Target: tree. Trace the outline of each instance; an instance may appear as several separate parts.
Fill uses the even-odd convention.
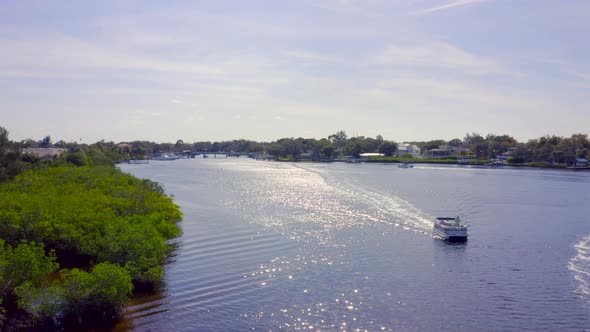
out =
[[[380,153],[382,153],[386,156],[393,156],[393,154],[397,151],[398,145],[397,147],[397,143],[390,141],[384,141],[381,145],[379,149]]]
[[[460,147],[464,144],[463,143],[460,139],[456,138],[451,140],[447,143],[449,146],[456,147]]]
[[[9,134],[7,129],[3,127],[0,126],[0,153],[6,152],[7,148],[8,149],[10,141],[9,142],[8,134]]]
[[[9,133],[8,130],[0,126],[0,183],[11,179],[23,171],[23,165],[20,160],[21,154],[21,150],[17,148],[11,148],[11,142],[8,137]]]
[[[438,148],[440,146],[445,144],[446,142],[443,140],[430,140],[432,141],[422,142],[417,144],[423,152],[424,151]]]
[[[32,139],[26,139],[22,141],[21,142],[21,146],[24,148],[33,148],[38,146],[36,145],[38,145],[36,141]]]
[[[45,137],[39,142],[40,147],[45,148],[51,147],[51,142],[52,144],[51,137],[49,135]]]
[[[345,131],[341,130],[329,136],[328,138],[333,145],[337,148],[343,148],[346,144],[348,136],[347,135]]]
[[[360,142],[352,140],[348,142],[344,148],[346,154],[352,156],[356,158],[360,157],[360,153],[362,152],[362,147],[360,143]]]
[[[382,145],[380,144],[383,143],[384,140],[382,135],[377,135],[376,138],[378,145]]]
[[[381,144],[377,139],[370,138],[370,137],[365,138],[361,136],[358,140],[361,145],[362,149],[362,152],[376,152],[378,151]]]
[[[53,251],[46,255],[43,243],[28,242],[24,241],[14,248],[9,245],[5,245],[4,241],[0,239],[0,297],[11,295],[15,288],[28,281],[36,286],[40,286],[47,276],[58,269],[58,264],[54,262],[56,258]]]
[[[58,286],[61,301],[63,314],[74,316],[78,321],[82,326],[85,314],[93,314],[107,319],[118,316],[123,305],[128,301],[128,297],[133,287],[129,273],[126,269],[115,264],[107,263],[96,264],[91,272],[87,272],[77,269],[73,269],[69,271],[62,271],[62,277]]]
[[[176,143],[175,144],[175,151],[182,151],[184,147],[184,141],[182,139],[178,139]]]
[[[321,153],[321,155],[325,158],[332,158],[334,155],[335,151],[333,146],[331,145],[326,145],[322,148]]]

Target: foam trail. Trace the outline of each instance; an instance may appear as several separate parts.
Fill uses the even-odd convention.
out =
[[[433,217],[423,212],[408,202],[400,198],[387,193],[381,193],[371,188],[366,188],[349,181],[342,181],[329,177],[330,173],[310,169],[303,167],[299,167],[307,171],[318,174],[329,185],[342,192],[345,196],[352,197],[371,207],[371,211],[367,211],[367,213],[377,217],[377,221],[412,229],[416,231],[427,232],[431,230]]]
[[[577,287],[575,293],[586,302],[590,302],[590,235],[587,235],[578,243],[574,247],[577,253],[568,263],[567,269],[572,272],[573,276],[577,283]]]

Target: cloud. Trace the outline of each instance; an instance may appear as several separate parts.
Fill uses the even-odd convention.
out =
[[[376,17],[380,15],[375,12],[367,9],[364,7],[372,1],[366,0],[319,0],[312,3],[312,6],[318,8],[329,11],[342,14],[361,15],[369,17]]]
[[[388,46],[374,57],[371,62],[378,65],[392,65],[409,67],[449,69],[454,70],[462,70],[468,73],[475,74],[497,74],[505,71],[502,65],[490,58],[476,56],[453,45],[448,43],[437,41],[430,41],[409,45],[396,44]]]
[[[218,67],[192,62],[185,62],[165,60],[154,56],[134,54],[128,51],[113,48],[112,45],[86,41],[61,35],[52,34],[39,38],[26,40],[6,39],[0,39],[0,43],[5,46],[0,56],[1,70],[3,66],[9,70],[15,67],[42,68],[98,68],[140,70],[204,74],[211,75],[223,75],[225,71]]]
[[[333,58],[320,54],[310,52],[294,51],[284,51],[283,54],[289,57],[295,58],[297,59],[314,61],[323,62],[333,62],[334,60]]]
[[[584,81],[590,81],[590,72],[586,72],[578,70],[572,69],[565,69],[567,70],[562,70],[563,73],[571,76],[575,77]]]
[[[427,9],[416,12],[419,14],[424,14],[441,11],[447,10],[451,9],[468,5],[473,5],[479,3],[485,2],[490,0],[454,0],[456,1],[451,1],[447,2],[444,4],[431,7]]]

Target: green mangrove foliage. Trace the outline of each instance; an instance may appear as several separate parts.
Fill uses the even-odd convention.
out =
[[[84,317],[99,316],[104,319],[117,316],[120,309],[126,303],[133,288],[131,277],[125,268],[115,264],[104,262],[94,266],[90,273],[80,269],[63,270],[59,280],[44,288],[36,287],[31,282],[27,282],[15,289],[19,299],[18,306],[36,318],[65,316],[75,319],[79,324],[83,324]]]
[[[34,318],[54,317],[58,315],[76,317],[80,323],[88,313],[100,313],[103,318],[116,316],[119,308],[125,303],[134,284],[152,285],[159,281],[163,275],[162,261],[167,255],[166,240],[177,236],[181,233],[176,223],[182,218],[180,210],[155,182],[138,179],[111,166],[79,167],[63,166],[37,171],[27,171],[19,175],[14,180],[0,184],[0,295],[7,310],[13,308],[24,311]],[[59,263],[62,270],[56,274]]]

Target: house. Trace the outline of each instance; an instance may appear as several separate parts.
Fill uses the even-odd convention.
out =
[[[38,157],[42,159],[53,159],[53,158],[61,156],[65,151],[66,153],[66,149],[58,148],[24,148],[23,153],[27,154],[31,154]]]
[[[408,154],[412,155],[413,158],[419,158],[421,153],[421,150],[416,144],[402,143],[398,145],[397,153],[396,151],[397,156]]]
[[[444,158],[449,157],[454,154],[453,148],[447,145],[441,145],[437,148],[424,151],[424,157],[429,158]]]
[[[458,147],[446,145],[439,145],[438,148],[425,151],[423,156],[427,158],[445,158],[453,156],[457,156],[462,154],[468,152],[468,149],[464,147]]]
[[[298,156],[297,155],[297,159],[302,160],[316,160],[320,159],[320,156],[318,152],[311,150],[309,150],[302,153]]]
[[[578,167],[588,167],[588,160],[585,158],[576,158],[576,161],[575,166]]]
[[[122,143],[117,145],[118,149],[122,151],[131,151],[132,147],[132,145],[130,145],[132,144]]]
[[[500,161],[502,163],[506,163],[508,159],[512,157],[512,153],[509,151],[508,151],[496,156],[496,159]]]
[[[516,147],[511,147],[505,152],[499,155],[496,155],[496,159],[500,160],[502,163],[506,163],[509,158],[514,157],[515,154],[517,149]]]

